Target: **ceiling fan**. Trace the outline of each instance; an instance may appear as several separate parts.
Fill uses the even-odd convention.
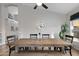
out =
[[[43,2],[40,6],[44,7],[45,9],[49,9],[48,8]],[[38,6],[37,3],[34,7],[35,10]]]

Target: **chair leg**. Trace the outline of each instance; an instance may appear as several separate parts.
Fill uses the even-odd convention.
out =
[[[54,51],[56,51],[56,47],[54,47]]]
[[[72,56],[71,49],[72,47],[70,45],[70,56]]]
[[[23,47],[19,47],[20,50],[18,51],[24,51],[26,49]]]
[[[51,50],[51,47],[49,47],[49,50]]]
[[[72,56],[71,49],[70,51],[70,56]]]
[[[67,46],[71,48],[70,49],[63,49],[65,50],[65,54],[67,50],[69,51],[71,57],[72,55],[71,51],[72,47],[71,46]],[[66,48],[66,47],[65,46],[65,48]]]
[[[61,53],[62,50],[62,47],[59,48]]]
[[[64,53],[68,53],[66,51],[66,46],[64,46]]]
[[[25,51],[28,51],[29,49],[29,47],[25,47]]]
[[[67,53],[65,49],[64,48],[64,52]]]
[[[37,49],[37,47],[35,47],[35,52]]]
[[[9,57],[11,54],[11,49],[9,49]]]
[[[42,50],[44,50],[44,47],[42,47]]]
[[[29,50],[31,50],[31,47],[29,47]]]

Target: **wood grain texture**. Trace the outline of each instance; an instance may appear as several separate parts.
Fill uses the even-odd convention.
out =
[[[63,40],[59,39],[31,39],[27,38],[29,39],[22,39],[16,40],[15,44],[16,46],[23,45],[34,46],[32,45],[43,46],[61,46],[72,45],[70,44],[65,44],[67,43]]]

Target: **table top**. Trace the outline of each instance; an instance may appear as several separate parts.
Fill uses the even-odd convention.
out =
[[[72,45],[70,44],[66,44],[66,42],[64,40],[60,39],[51,38],[47,39],[34,39],[26,38],[22,38],[20,39],[15,41],[15,45],[18,46],[22,45],[27,46],[25,45],[31,46],[35,45],[39,46],[37,45],[42,46],[61,46]]]

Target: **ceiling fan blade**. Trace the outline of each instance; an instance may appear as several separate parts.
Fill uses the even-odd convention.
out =
[[[42,5],[45,9],[49,9],[48,8],[43,2]]]
[[[34,9],[38,8],[37,7],[37,5],[35,5]]]

